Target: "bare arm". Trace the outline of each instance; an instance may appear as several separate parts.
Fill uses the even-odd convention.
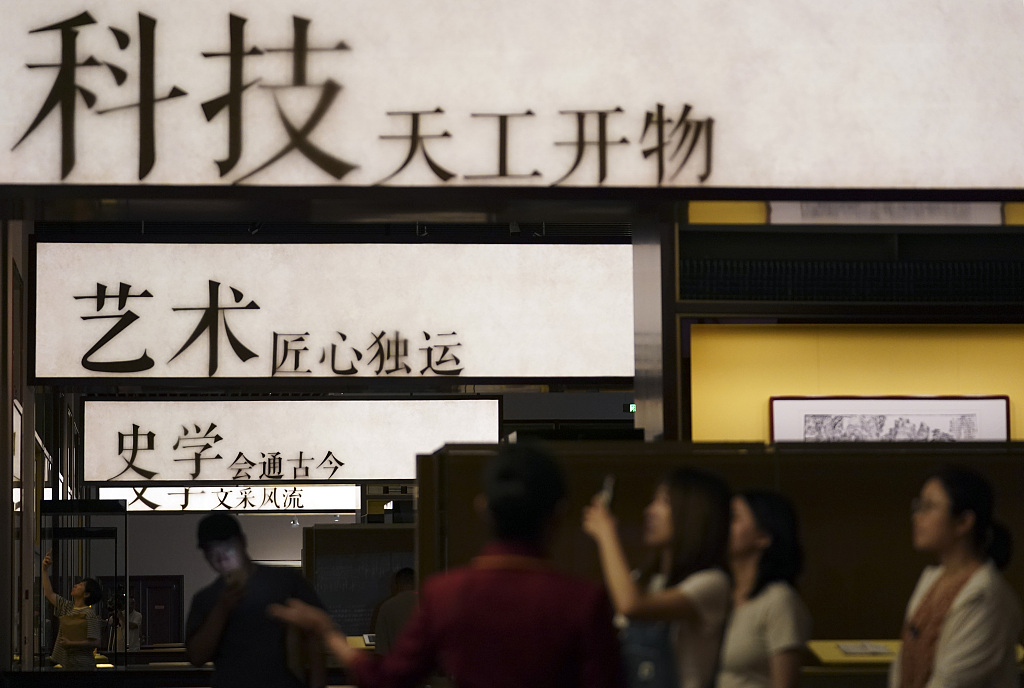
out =
[[[583,512],[583,529],[595,540],[606,586],[615,611],[630,617],[654,620],[685,620],[695,624],[701,622],[701,614],[688,595],[676,589],[668,589],[654,593],[649,593],[641,589],[633,578],[617,530],[617,525],[614,518],[600,499],[596,498]]]
[[[52,587],[52,583],[50,579],[49,572],[52,565],[52,551],[48,551],[44,557],[42,563],[42,576],[41,574],[43,592],[45,597],[52,605],[56,605],[56,595]]]
[[[296,599],[289,599],[287,604],[273,604],[268,607],[269,615],[303,630],[309,638],[322,637],[326,649],[337,658],[342,665],[347,668],[356,660],[361,651],[354,648],[348,643],[347,637],[343,632],[336,628],[330,618],[324,610]]]
[[[309,666],[309,685],[314,688],[321,688],[325,686],[327,682],[326,665],[321,645],[318,636],[314,633],[306,630],[303,634],[303,645],[307,649]]]
[[[437,665],[437,651],[422,606],[413,613],[387,658],[378,657],[364,650],[352,647],[344,633],[337,629],[324,610],[296,599],[289,599],[285,605],[273,604],[268,607],[268,615],[320,636],[329,652],[353,675],[355,684],[363,686],[408,686],[419,685]]]
[[[800,676],[800,668],[802,664],[802,654],[800,649],[793,648],[776,653],[770,659],[771,688],[797,688]]]
[[[351,646],[348,642],[347,636],[338,629],[334,629],[325,636],[325,645],[330,652],[336,657],[341,664],[347,668],[351,667],[359,656],[361,651]]]

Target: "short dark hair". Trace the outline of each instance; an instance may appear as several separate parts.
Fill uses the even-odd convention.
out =
[[[758,490],[745,492],[737,495],[744,500],[751,511],[758,529],[770,537],[772,543],[761,553],[754,585],[748,598],[756,597],[769,583],[780,581],[793,585],[802,570],[803,562],[803,550],[799,539],[798,518],[795,510],[790,502],[779,493]]]
[[[92,578],[85,578],[81,581],[85,583],[85,591],[83,599],[87,605],[93,605],[99,602],[103,596],[102,588],[98,581]]]
[[[405,567],[398,570],[394,575],[394,583],[398,586],[411,588],[415,586],[415,572],[413,568]]]
[[[229,514],[221,512],[215,512],[204,517],[199,523],[197,529],[197,544],[200,549],[204,549],[210,544],[227,540],[236,537],[244,542],[244,536],[236,518]]]
[[[502,539],[536,542],[542,537],[545,525],[566,494],[566,483],[562,470],[551,454],[537,443],[518,443],[503,446],[496,455],[485,464],[482,477],[483,489],[492,518],[495,535]]]

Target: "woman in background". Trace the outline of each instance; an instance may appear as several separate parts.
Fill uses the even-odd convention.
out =
[[[902,633],[902,649],[890,672],[891,688],[1019,688],[1015,649],[1022,627],[1020,601],[998,570],[1008,565],[1011,552],[1010,531],[993,520],[993,494],[988,481],[974,470],[948,466],[935,472],[925,482],[918,498],[913,501],[913,548],[936,554],[939,564],[925,568],[909,601]]]
[[[724,638],[717,684],[717,688],[794,688],[798,683],[805,644],[810,636],[811,619],[806,607],[794,588],[794,583],[802,568],[803,559],[796,514],[790,503],[779,494],[762,491],[751,491],[732,497],[732,521],[729,544],[729,565],[733,580],[732,611]]]
[[[71,600],[64,598],[54,592],[49,574],[52,563],[52,552],[47,552],[42,563],[42,584],[44,595],[54,608],[54,614],[58,617],[60,626],[51,657],[53,661],[66,670],[96,670],[94,651],[99,645],[101,632],[101,620],[92,609],[92,605],[102,600],[102,590],[98,582],[91,578],[84,578],[70,590]]]
[[[583,514],[583,528],[596,542],[606,585],[615,610],[632,621],[670,621],[676,664],[676,674],[680,688],[705,688],[713,678],[723,628],[728,613],[730,589],[729,577],[725,570],[729,530],[729,488],[720,478],[700,470],[681,468],[673,471],[656,488],[653,500],[644,510],[643,542],[651,551],[651,562],[634,577],[627,560],[618,534],[616,521],[602,496],[598,495]]]

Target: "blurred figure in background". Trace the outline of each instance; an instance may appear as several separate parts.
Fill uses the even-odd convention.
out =
[[[889,683],[892,688],[1019,688],[1019,673],[1014,650],[1022,629],[1021,602],[999,571],[1010,561],[1011,543],[1009,530],[993,520],[994,501],[990,483],[976,471],[961,467],[943,467],[929,476],[912,506],[913,545],[916,550],[936,554],[939,564],[925,568],[909,601],[903,628],[901,653],[890,669]]]
[[[102,631],[102,622],[91,607],[102,599],[102,589],[98,581],[91,578],[84,578],[70,590],[71,600],[64,598],[54,592],[49,574],[52,563],[52,553],[48,550],[42,562],[42,584],[44,596],[54,608],[54,614],[59,620],[59,630],[51,657],[52,661],[67,670],[96,670],[94,651],[99,645]]]
[[[476,498],[477,509],[491,527],[493,539],[469,565],[428,578],[421,587],[418,606],[389,654],[383,658],[352,647],[323,611],[295,600],[268,609],[273,616],[321,634],[330,650],[349,671],[355,683],[363,688],[417,685],[435,669],[449,677],[458,688],[619,688],[622,684],[619,650],[608,601],[601,586],[555,571],[546,555],[564,509],[565,478],[553,458],[537,447],[508,445],[486,464],[483,473],[483,494]]]
[[[803,554],[799,539],[797,516],[791,504],[778,493],[763,491],[750,491],[733,496],[731,504],[732,518],[729,545],[729,566],[733,581],[732,610],[724,638],[717,683],[717,688],[793,688],[798,685],[805,646],[810,637],[811,615],[793,586],[802,568]]]
[[[392,581],[392,594],[378,608],[374,625],[375,645],[375,654],[385,655],[390,651],[402,629],[412,614],[417,603],[417,594],[415,590],[415,571],[411,568],[406,567],[399,570],[394,574]]]
[[[127,651],[140,651],[140,646],[142,615],[137,609],[137,604],[134,597],[129,597],[127,604],[127,614],[124,609],[118,610],[118,621],[116,635],[116,650],[124,648],[124,632],[127,628]]]
[[[316,594],[296,569],[260,566],[254,563],[248,554],[245,537],[236,518],[223,512],[215,512],[203,518],[197,528],[198,545],[211,567],[218,575],[214,581],[194,595],[186,622],[186,650],[189,661],[197,667],[211,661],[215,664],[212,688],[251,688],[255,686],[278,688],[321,688],[326,682],[326,673],[319,645],[313,638],[295,638],[280,624],[268,618],[265,612],[267,605],[294,597],[322,606]]]
[[[605,496],[600,493],[583,512],[583,528],[596,542],[606,585],[615,610],[629,619],[629,626],[624,630],[623,645],[632,685],[648,685],[648,674],[661,674],[682,688],[705,688],[713,678],[729,604],[731,585],[725,570],[730,523],[730,492],[722,478],[690,467],[672,471],[656,488],[652,502],[644,510],[643,543],[651,550],[651,563],[633,575]],[[666,625],[650,625],[643,631],[646,622],[671,622]],[[639,659],[651,653],[658,656],[654,660]],[[666,685],[659,679],[657,685]]]
[[[128,598],[127,603],[123,597],[116,602],[106,622],[113,631],[109,637],[107,649],[111,651],[140,651],[140,639],[142,615],[137,611],[134,597]],[[125,631],[126,627],[128,632],[127,637],[127,647],[125,643]],[[127,615],[125,610],[126,604],[128,608]]]

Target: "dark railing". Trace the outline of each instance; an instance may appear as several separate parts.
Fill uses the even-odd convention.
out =
[[[725,300],[730,301],[826,302],[881,303],[1024,304],[1024,261],[894,261],[681,259],[679,266],[679,299],[683,301]]]

